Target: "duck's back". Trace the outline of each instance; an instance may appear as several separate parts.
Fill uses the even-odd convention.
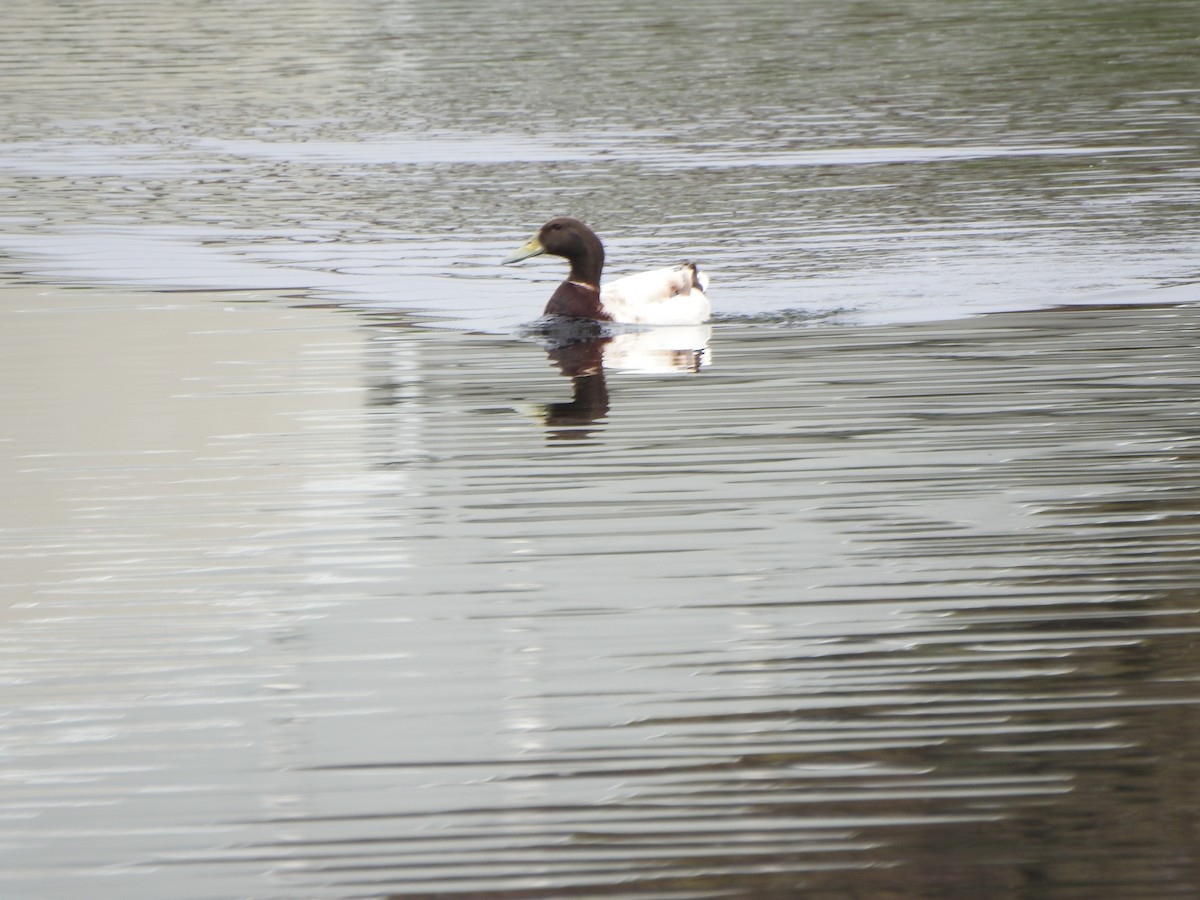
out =
[[[600,296],[602,308],[614,321],[632,324],[676,325],[694,325],[707,321],[711,315],[711,305],[704,292],[707,280],[694,264],[686,263],[623,277],[602,286]]]

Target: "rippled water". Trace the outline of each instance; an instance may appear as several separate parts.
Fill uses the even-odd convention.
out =
[[[0,122],[0,584],[0,895],[28,900],[463,898],[1164,898],[1200,893],[1196,835],[1197,565],[1198,338],[1196,6],[1180,2],[791,2],[544,5],[509,2],[116,3],[15,0],[0,36],[6,103]],[[562,271],[543,259],[514,270],[496,264],[546,216],[567,212],[598,225],[615,273],[689,256],[712,271],[716,323],[563,345],[524,333]]]
[[[536,315],[557,269],[500,270],[496,262],[551,214],[568,212],[590,220],[606,238],[614,274],[692,256],[714,271],[718,314],[759,316],[788,310],[886,322],[1069,302],[1174,302],[1196,300],[1197,110],[1194,43],[1200,15],[1192,2],[1056,2],[1035,10],[1018,2],[800,3],[656,3],[653,9],[602,1],[554,12],[518,2],[296,2],[286,8],[234,0],[176,9],[148,0],[112,3],[15,0],[0,42],[0,68],[9,96],[0,150],[0,188],[19,202],[5,212],[1,249],[39,278],[190,288],[304,288],[321,299],[433,312],[485,330],[505,330]]]
[[[39,340],[47,375],[4,402],[11,433],[2,537],[11,603],[5,615],[6,881],[24,896],[214,897],[501,896],[983,896],[1099,896],[1117,878],[1125,896],[1188,896],[1196,884],[1191,831],[1197,624],[1195,347],[1200,317],[1194,308],[1101,309],[1002,315],[939,325],[800,329],[718,325],[716,361],[699,376],[608,375],[606,414],[547,421],[546,406],[573,393],[539,348],[496,336],[468,338],[325,311],[187,297],[169,303],[50,291],[4,311],[5,381],[21,378],[24,346]]]

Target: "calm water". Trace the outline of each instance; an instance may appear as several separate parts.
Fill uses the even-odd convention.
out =
[[[24,900],[336,900],[398,898],[1162,898],[1200,894],[1198,719],[1200,332],[1196,48],[1200,11],[1193,3],[794,2],[543,5],[509,2],[116,3],[15,0],[0,34],[0,384],[0,697],[0,896]],[[522,333],[562,272],[552,260],[504,270],[495,263],[553,213],[583,215],[605,235],[613,274],[690,256],[713,273],[714,326],[623,335],[606,344],[544,345]]]

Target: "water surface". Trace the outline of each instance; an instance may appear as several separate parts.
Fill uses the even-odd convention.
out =
[[[1061,0],[1037,11],[1010,0],[906,3],[754,2],[731,13],[726,3],[574,4],[553,14],[535,4],[301,0],[282,11],[243,0],[223,0],[185,11],[142,0],[111,4],[17,0],[0,43],[0,66],[10,98],[0,142],[0,188],[19,202],[6,210],[0,248],[35,277],[172,288],[303,288],[310,297],[434,313],[479,329],[506,330],[537,315],[558,268],[549,263],[502,271],[496,263],[550,215],[567,213],[589,220],[607,240],[613,275],[689,257],[712,269],[721,316],[832,313],[844,320],[899,321],[1071,302],[1175,302],[1196,300],[1197,110],[1193,40],[1200,14],[1191,2],[1126,3]]]
[[[5,380],[44,365],[6,405],[4,556],[7,561],[4,876],[14,896],[162,896],[346,897],[365,896],[787,896],[791,892],[1086,896],[1120,875],[1127,896],[1187,896],[1196,885],[1188,820],[1193,806],[1196,607],[1195,344],[1200,318],[1192,308],[1100,309],[1001,315],[938,325],[795,329],[720,324],[713,337],[720,354],[700,375],[607,375],[607,412],[565,423],[545,413],[573,390],[537,346],[501,337],[465,337],[339,313],[184,294],[167,304],[130,295],[4,291]]]
[[[6,107],[0,122],[0,585],[0,894],[31,900],[457,898],[1158,898],[1195,896],[1197,639],[1197,361],[1195,4],[1177,2],[755,3],[588,3],[560,15],[526,3],[342,2],[163,4],[16,0],[0,40]],[[605,235],[613,274],[687,256],[712,271],[714,326],[547,347],[523,333],[562,272],[552,260],[502,270],[496,262],[555,213],[583,215]]]

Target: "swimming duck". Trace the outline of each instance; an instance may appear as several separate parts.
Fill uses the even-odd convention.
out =
[[[550,298],[543,314],[631,324],[664,325],[693,325],[705,322],[711,317],[711,305],[704,292],[708,279],[694,264],[689,262],[623,277],[600,288],[600,278],[604,261],[604,251],[600,239],[585,223],[571,217],[558,217],[546,222],[536,235],[502,263],[510,264],[545,253],[566,258],[571,263],[570,273]]]

